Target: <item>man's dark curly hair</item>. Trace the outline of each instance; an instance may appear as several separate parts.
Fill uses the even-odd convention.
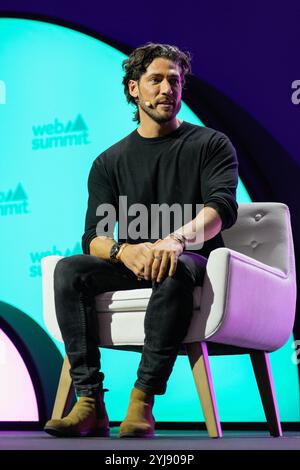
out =
[[[168,59],[176,63],[181,67],[182,73],[182,85],[185,85],[185,76],[191,72],[191,56],[189,52],[183,52],[173,45],[149,43],[149,42],[133,51],[126,60],[123,61],[122,66],[125,73],[123,80],[124,90],[128,103],[131,103],[137,106],[135,99],[130,94],[128,88],[129,80],[139,81],[141,76],[145,73],[147,68],[154,59],[160,57]],[[140,122],[139,111],[137,107],[133,120]]]

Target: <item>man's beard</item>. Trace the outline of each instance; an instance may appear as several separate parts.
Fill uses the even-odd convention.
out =
[[[139,101],[139,104],[142,110],[157,123],[160,124],[166,123],[174,119],[179,111],[181,106],[181,104],[175,108],[176,107],[173,107],[173,111],[170,115],[166,116],[161,115],[156,109],[155,107],[151,108],[151,107],[145,105],[143,101]]]

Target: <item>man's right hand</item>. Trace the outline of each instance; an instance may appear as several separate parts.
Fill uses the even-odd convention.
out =
[[[146,243],[133,244],[129,244],[125,246],[120,255],[119,260],[128,268],[139,278],[144,278],[144,267],[147,260],[151,252],[151,248],[150,248],[153,244],[150,242],[144,242]]]

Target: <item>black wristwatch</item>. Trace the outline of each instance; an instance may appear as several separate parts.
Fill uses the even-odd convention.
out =
[[[116,242],[112,247],[110,251],[110,260],[113,262],[117,263],[118,261],[116,257],[122,245]]]

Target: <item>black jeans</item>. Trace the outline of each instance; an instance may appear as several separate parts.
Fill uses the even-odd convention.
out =
[[[97,316],[94,306],[94,297],[98,294],[110,291],[153,287],[145,316],[145,341],[137,374],[137,379],[134,386],[150,394],[165,394],[167,381],[171,373],[182,341],[187,333],[193,311],[193,291],[195,286],[202,285],[207,259],[197,254],[186,251],[178,259],[176,271],[172,278],[166,275],[160,283],[144,280],[138,281],[136,275],[124,265],[103,260],[90,255],[81,254],[63,258],[57,263],[54,273],[54,285],[56,314],[70,364],[70,373],[78,396],[94,396],[102,387],[104,375],[100,370],[100,353],[98,345],[98,329]]]

